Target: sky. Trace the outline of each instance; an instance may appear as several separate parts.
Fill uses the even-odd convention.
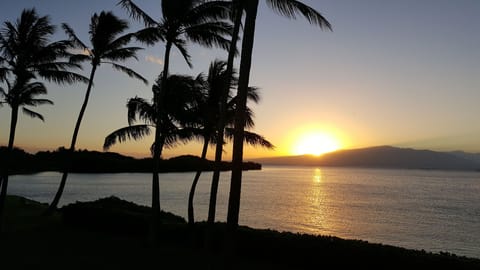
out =
[[[480,1],[476,0],[361,0],[305,0],[304,2],[322,13],[332,23],[333,31],[323,31],[300,18],[293,21],[275,14],[262,0],[258,15],[250,85],[261,88],[262,101],[257,105],[250,104],[255,113],[256,132],[264,136],[276,146],[276,150],[246,147],[245,158],[292,155],[305,136],[318,133],[335,139],[340,147],[345,149],[384,145],[443,151],[457,150],[480,152],[480,27]],[[152,98],[151,84],[147,86],[105,66],[100,67],[80,132],[76,148],[101,151],[105,135],[127,125],[126,100],[132,97]],[[86,88],[83,84],[64,86],[48,84],[49,93],[46,97],[54,101],[55,105],[35,108],[46,117],[44,122],[22,115],[19,120],[15,145],[32,152],[56,149],[60,146],[68,146]],[[50,15],[54,24],[65,22],[72,26],[83,41],[88,42],[88,26],[92,13],[109,9],[122,18],[128,18],[126,12],[116,5],[116,0],[89,1],[69,0],[1,0],[0,21],[14,21],[24,8],[35,7],[40,15]],[[207,72],[210,62],[216,59],[226,59],[226,51],[203,48],[192,44],[188,46],[195,67],[189,69],[177,51],[173,50],[171,72],[192,75]],[[160,43],[139,53],[139,62],[129,60],[126,64],[153,82],[162,70],[164,45]],[[111,151],[141,157],[148,156],[153,137],[148,137],[139,142],[128,142],[112,147]],[[164,150],[164,158],[185,154],[200,155],[201,144],[193,142]],[[8,140],[10,109],[3,105],[0,109],[0,145],[6,145]],[[160,0],[135,1],[154,18],[161,18]],[[53,39],[62,39],[66,36],[59,30]],[[227,159],[231,154],[231,145],[227,145],[225,151]],[[131,22],[132,32],[141,26]],[[86,65],[81,73],[87,75],[90,67]]]

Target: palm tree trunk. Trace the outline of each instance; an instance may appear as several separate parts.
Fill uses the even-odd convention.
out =
[[[193,201],[196,188],[199,179],[202,173],[202,169],[199,169],[196,173],[189,193],[188,206],[188,223],[189,225],[193,225],[195,221],[194,218],[194,212]],[[209,135],[204,137],[204,142],[201,154],[201,160],[205,160],[208,149],[210,139]]]
[[[158,243],[159,231],[158,231],[161,220],[160,219],[160,210],[161,212],[160,203],[160,197],[159,174],[159,164],[165,140],[165,138],[162,133],[160,129],[159,135],[159,139],[154,141],[154,150],[153,159],[154,165],[153,165],[152,188],[152,216],[150,232],[150,241],[152,245],[156,245]],[[156,133],[157,136],[157,130]]]
[[[224,141],[224,134],[226,122],[226,117],[228,94],[230,90],[232,80],[234,60],[237,48],[237,44],[243,11],[237,2],[235,9],[234,27],[228,55],[226,71],[227,82],[225,88],[221,94],[220,105],[219,120],[217,124],[217,139],[215,153],[215,162],[210,194],[208,218],[208,223],[213,224],[215,220],[216,210],[216,202],[220,175]]]
[[[152,244],[156,244],[158,240],[158,227],[160,223],[160,198],[159,173],[159,163],[165,139],[163,136],[161,124],[165,115],[162,111],[164,110],[164,102],[168,76],[169,61],[172,42],[167,40],[164,59],[164,68],[162,74],[162,79],[159,93],[154,92],[154,105],[157,117],[157,120],[155,124],[155,137],[152,160],[153,164],[152,181],[152,217],[150,237]]]
[[[67,158],[66,165],[64,169],[59,187],[53,200],[45,214],[48,215],[52,214],[57,207],[64,190],[69,171],[73,161],[73,155],[81,123],[88,104],[89,98],[91,91],[96,70],[98,65],[93,63],[90,75],[89,82],[82,106],[76,122],[76,123],[72,137],[70,148],[67,151]]]
[[[12,106],[12,111],[10,129],[9,139],[7,151],[7,157],[6,166],[0,177],[4,180],[2,180],[0,195],[0,233],[3,232],[3,221],[4,209],[6,201],[6,197],[8,185],[8,181],[10,164],[11,160],[10,155],[12,154],[13,150],[15,134],[17,124],[18,120],[18,114],[19,106]]]
[[[255,27],[258,5],[259,0],[248,0],[246,4],[246,12],[245,27],[243,37],[238,88],[237,97],[237,104],[235,116],[234,136],[232,156],[232,171],[228,208],[227,221],[227,227],[231,230],[235,231],[238,226],[242,178],[243,148],[244,139],[245,115],[250,72],[254,41]]]

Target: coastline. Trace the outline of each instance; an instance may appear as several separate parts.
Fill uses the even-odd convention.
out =
[[[193,234],[182,218],[170,216],[169,221],[162,225],[162,244],[158,247],[149,247],[146,238],[146,232],[148,225],[148,208],[115,198],[104,199],[64,207],[52,217],[43,217],[39,215],[46,205],[22,197],[10,196],[7,203],[7,230],[2,237],[5,241],[2,245],[6,265],[18,267],[41,266],[64,263],[75,268],[102,266],[116,267],[122,269],[133,266],[138,268],[154,265],[184,269],[195,267],[199,269],[225,269],[226,257],[223,250],[225,223],[216,223],[214,247],[213,252],[206,252],[203,245],[205,223],[197,223]],[[448,253],[433,253],[379,244],[374,244],[359,240],[348,240],[330,236],[318,236],[245,227],[240,226],[235,251],[235,263],[231,269],[311,269],[312,264],[321,267],[329,266],[342,267],[366,267],[370,269],[445,269],[479,269],[480,259],[463,257]],[[76,263],[71,265],[73,259]]]
[[[0,148],[0,166],[5,166],[9,165],[8,170],[10,175],[23,174],[29,174],[49,171],[62,172],[67,167],[71,173],[151,173],[153,167],[152,158],[145,158],[139,159],[111,152],[104,152],[81,150],[74,152],[70,163],[67,163],[69,154],[66,149],[61,149],[51,152],[39,152],[35,154],[31,154],[19,149],[15,149],[12,155],[11,159],[7,159],[5,148]],[[160,173],[177,172],[213,171],[215,168],[215,162],[210,160],[203,160],[199,157],[190,155],[181,156],[160,160]],[[262,165],[254,162],[243,162],[243,170],[261,170]],[[232,167],[231,162],[223,161],[219,170],[224,171],[229,171]]]

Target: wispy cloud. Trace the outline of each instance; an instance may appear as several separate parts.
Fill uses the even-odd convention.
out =
[[[163,59],[157,57],[152,55],[147,55],[145,58],[146,61],[158,64],[159,65],[163,65],[164,63]]]
[[[85,49],[73,49],[72,48],[71,53],[76,54],[90,55],[89,51]]]

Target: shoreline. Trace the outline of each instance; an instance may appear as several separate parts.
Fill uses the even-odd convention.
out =
[[[125,264],[144,259],[147,264],[155,262],[147,260],[148,255],[158,254],[160,250],[170,256],[164,264],[186,270],[193,266],[208,270],[208,258],[198,257],[199,253],[205,255],[203,245],[203,231],[206,227],[204,222],[196,223],[194,232],[194,241],[192,242],[192,231],[181,217],[169,214],[168,222],[162,226],[163,242],[160,247],[154,248],[146,246],[146,234],[148,230],[149,207],[141,206],[113,197],[101,199],[96,201],[72,204],[63,208],[52,217],[43,217],[39,215],[46,205],[19,196],[9,196],[7,206],[7,233],[2,236],[6,241],[3,247],[7,247],[8,263],[20,262],[9,258],[20,256],[23,260],[19,264],[26,266],[29,260],[44,254],[44,262],[35,265],[45,266],[58,253],[62,254],[70,249],[75,251],[66,256],[80,261],[79,265],[87,267],[94,262],[101,265],[113,265],[122,268]],[[362,240],[343,239],[338,237],[282,232],[266,229],[256,229],[241,225],[238,232],[240,236],[236,245],[238,265],[252,269],[311,269],[311,263],[322,260],[319,266],[367,267],[375,269],[430,269],[430,267],[457,269],[479,269],[480,259],[456,255],[445,252],[435,253],[367,242]],[[224,241],[225,223],[216,223],[215,247],[213,254],[223,260],[222,246]],[[131,258],[126,263],[116,259],[117,252],[130,254]],[[103,255],[95,254],[103,249]]]

